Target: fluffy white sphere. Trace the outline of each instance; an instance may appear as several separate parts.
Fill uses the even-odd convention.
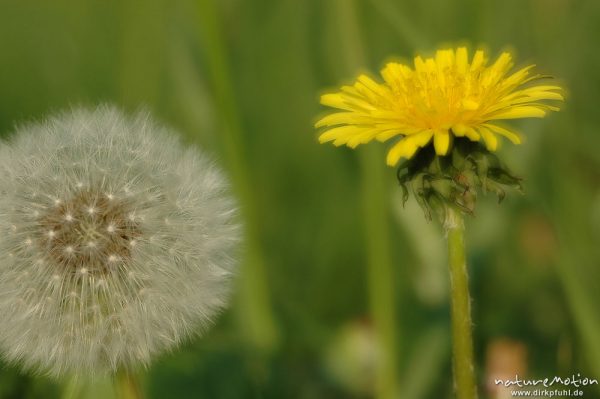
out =
[[[80,109],[64,113],[43,122],[19,127],[11,140],[0,152],[0,350],[7,361],[22,363],[25,367],[58,376],[68,373],[83,374],[101,374],[148,364],[154,355],[173,348],[190,335],[206,329],[226,303],[228,284],[234,264],[232,254],[238,239],[234,204],[227,192],[227,185],[220,171],[195,148],[184,148],[169,130],[157,125],[145,112],[129,118],[110,106],[93,110]]]

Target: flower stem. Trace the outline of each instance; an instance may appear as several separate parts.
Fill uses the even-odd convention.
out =
[[[115,377],[115,388],[117,395],[117,399],[143,399],[143,395],[137,378],[129,372],[125,371],[119,371]]]
[[[76,399],[80,398],[82,390],[82,386],[79,379],[75,376],[71,376],[63,387],[61,395],[61,399]]]
[[[470,309],[470,298],[465,254],[464,231],[464,221],[460,211],[448,207],[446,218],[444,225],[447,233],[451,290],[452,333],[454,385],[457,399],[477,399],[477,391],[474,370],[472,330],[472,325]]]
[[[367,272],[370,309],[376,332],[377,341],[380,349],[380,363],[376,378],[376,398],[381,399],[391,399],[398,398],[399,391],[398,350],[398,338],[396,296],[397,290],[391,257],[388,217],[386,182],[384,165],[381,161],[382,155],[378,148],[372,147],[365,149],[362,166],[363,174],[363,209],[365,222],[368,268]]]
[[[197,0],[197,9],[200,25],[202,43],[206,52],[209,72],[213,87],[216,109],[218,113],[223,150],[244,219],[246,229],[245,233],[246,251],[244,263],[238,281],[238,308],[244,335],[249,345],[266,353],[272,352],[279,342],[279,332],[272,306],[263,249],[260,237],[260,221],[251,178],[246,153],[243,147],[243,129],[241,117],[236,103],[234,85],[231,74],[230,62],[227,52],[227,46],[223,35],[217,0]]]
[[[396,300],[399,288],[395,281],[394,270],[391,257],[391,242],[389,226],[389,196],[386,183],[387,178],[380,148],[369,147],[363,149],[361,160],[363,217],[366,231],[365,238],[367,262],[368,296],[371,316],[373,320],[377,342],[379,346],[380,360],[377,371],[375,385],[375,398],[380,399],[393,399],[398,397],[399,391],[398,339],[400,335],[398,330]],[[366,55],[362,44],[358,11],[354,0],[335,0],[332,4],[338,26],[342,45],[339,53],[351,72],[366,65]]]

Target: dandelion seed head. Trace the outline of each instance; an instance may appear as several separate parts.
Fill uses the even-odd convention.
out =
[[[156,355],[173,349],[193,333],[205,331],[226,304],[230,278],[235,266],[233,254],[238,240],[238,227],[234,221],[235,207],[228,193],[226,182],[219,170],[196,149],[185,149],[169,130],[157,124],[145,112],[129,118],[114,108],[106,106],[93,110],[78,109],[56,116],[42,123],[23,126],[0,152],[0,255],[5,259],[0,266],[0,351],[6,360],[21,363],[25,368],[59,376],[72,373],[90,375],[107,373],[148,364]]]

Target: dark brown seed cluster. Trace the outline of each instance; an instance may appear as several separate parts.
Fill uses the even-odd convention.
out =
[[[49,208],[37,221],[39,228],[38,242],[43,249],[50,262],[75,273],[103,274],[120,263],[128,260],[131,256],[131,252],[141,234],[138,219],[126,200],[110,194],[89,190],[82,190],[65,200],[57,199],[53,207]]]

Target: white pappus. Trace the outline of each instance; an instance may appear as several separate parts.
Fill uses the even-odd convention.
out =
[[[129,117],[112,106],[102,106],[94,110],[75,109],[36,123],[21,126],[0,151],[0,352],[7,361],[21,363],[25,368],[59,376],[67,374],[86,375],[104,374],[148,364],[155,355],[174,348],[185,339],[206,329],[227,302],[229,282],[235,266],[234,255],[239,239],[235,205],[223,174],[196,148],[185,148],[170,130],[155,123],[146,112]]]

